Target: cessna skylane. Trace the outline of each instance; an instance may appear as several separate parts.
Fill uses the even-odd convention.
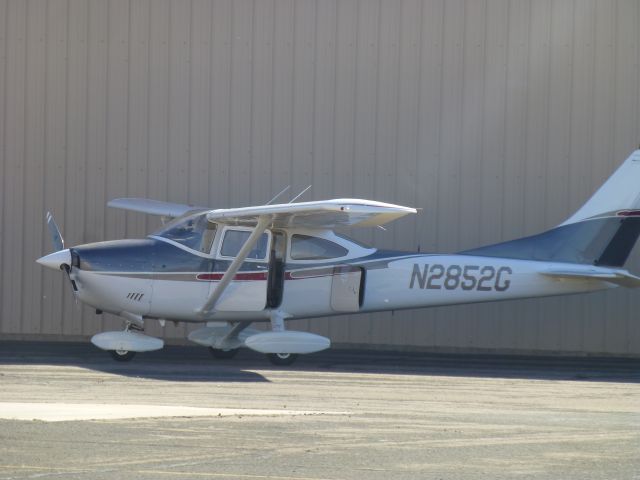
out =
[[[266,354],[275,365],[290,365],[298,355],[322,351],[330,346],[330,339],[316,334],[286,329],[286,321],[296,319],[580,293],[613,288],[640,286],[640,278],[622,269],[640,233],[640,150],[634,152],[576,213],[557,227],[536,235],[452,254],[431,254],[377,250],[333,230],[342,227],[375,227],[417,212],[414,208],[360,199],[340,199],[223,209],[212,209],[128,197],[109,201],[108,206],[164,217],[164,226],[144,239],[107,241],[66,248],[51,214],[46,215],[56,251],[37,260],[41,265],[65,272],[76,298],[96,309],[97,313],[107,312],[124,318],[124,331],[97,333],[91,342],[121,361],[131,360],[135,353],[160,349],[164,340],[143,334],[145,321],[193,322],[203,325],[188,335],[189,340],[209,348],[215,358],[232,358],[242,346]],[[250,328],[253,322],[267,322],[267,329]]]

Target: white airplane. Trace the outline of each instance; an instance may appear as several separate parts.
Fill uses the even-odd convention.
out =
[[[75,297],[96,309],[97,313],[108,312],[124,318],[124,331],[97,333],[91,341],[120,361],[130,360],[135,353],[163,348],[163,340],[142,334],[145,322],[150,320],[200,323],[204,326],[190,333],[188,339],[209,348],[216,358],[230,358],[243,346],[266,354],[275,365],[290,365],[298,355],[320,351],[331,346],[328,337],[284,328],[287,320],[369,312],[591,292],[620,286],[639,287],[640,278],[622,269],[640,233],[640,150],[634,152],[580,210],[560,225],[541,234],[452,254],[429,254],[377,250],[333,231],[337,227],[376,227],[417,211],[411,208],[368,200],[341,199],[214,210],[145,199],[126,198],[109,201],[108,206],[174,219],[145,239],[99,242],[65,249],[59,230],[49,213],[47,219],[57,251],[36,261],[47,267],[67,272]],[[254,322],[269,322],[267,331],[249,327]]]

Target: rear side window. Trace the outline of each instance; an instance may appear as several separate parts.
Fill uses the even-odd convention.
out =
[[[298,234],[294,234],[291,239],[291,250],[290,255],[293,260],[322,260],[342,257],[348,255],[348,250],[337,243],[322,238]]]
[[[225,234],[221,250],[221,255],[227,257],[235,257],[249,237],[251,233],[250,231],[238,230],[228,230]],[[248,254],[247,259],[265,259],[266,257],[268,241],[268,233],[263,233],[254,247]]]

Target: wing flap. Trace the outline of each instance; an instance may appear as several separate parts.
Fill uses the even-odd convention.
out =
[[[143,213],[173,218],[181,216],[190,211],[203,210],[207,210],[206,208],[189,205],[173,203],[143,198],[119,198],[108,201],[107,206],[114,208]]]
[[[272,226],[281,228],[292,227],[319,228],[331,228],[341,226],[357,226],[361,227],[382,225],[412,213],[416,213],[416,209],[397,205],[367,200],[355,199],[335,199],[323,201],[272,205],[229,209],[211,210],[207,215],[208,219],[215,222],[240,225],[255,225],[260,216],[270,216]]]
[[[590,280],[603,281],[630,288],[636,288],[640,287],[640,277],[634,275],[625,270],[598,268],[593,268],[589,269],[574,269],[551,270],[539,272],[544,275],[556,278],[574,280]]]

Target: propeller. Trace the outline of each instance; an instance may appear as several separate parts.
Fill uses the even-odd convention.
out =
[[[64,269],[69,275],[72,258],[70,250],[64,248],[64,242],[59,229],[51,213],[47,211],[46,220],[54,248],[54,252],[38,259],[37,263],[55,270]]]
[[[50,212],[47,212],[46,216],[46,220],[48,228],[50,232],[54,249],[56,252],[64,249],[64,240],[60,232],[59,228]]]

